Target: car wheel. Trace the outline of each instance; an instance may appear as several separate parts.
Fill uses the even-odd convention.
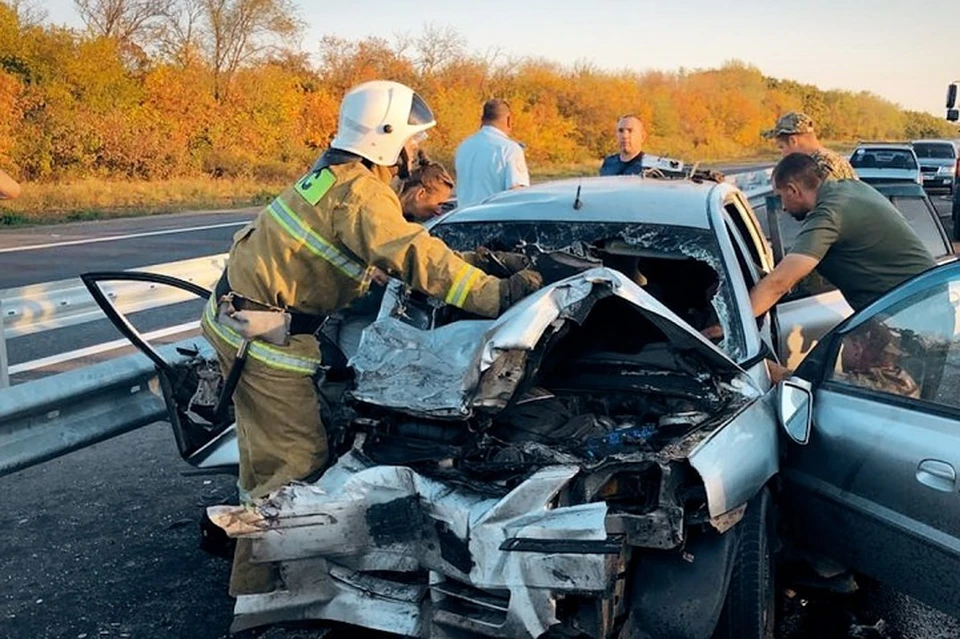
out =
[[[741,535],[725,603],[715,635],[716,639],[773,639],[776,625],[776,608],[775,567],[772,545],[775,541],[774,512],[769,490],[765,487],[748,504],[744,517],[739,525]]]

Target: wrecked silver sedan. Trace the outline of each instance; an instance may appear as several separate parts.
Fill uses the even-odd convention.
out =
[[[424,331],[395,317],[403,303],[367,328],[351,364],[357,375],[352,397],[357,413],[350,425],[351,447],[316,484],[287,486],[251,509],[214,507],[210,518],[234,536],[254,537],[254,558],[280,564],[286,590],[237,598],[235,629],[288,619],[329,619],[412,636],[460,636],[457,630],[492,637],[539,637],[550,631],[605,638],[629,628],[670,623],[664,616],[709,635],[723,599],[713,592],[714,610],[700,610],[704,596],[728,580],[731,563],[711,554],[744,514],[744,506],[776,470],[777,421],[758,388],[736,364],[660,302],[617,271],[600,267],[550,285],[517,305],[497,320],[462,320]],[[674,569],[696,573],[699,582],[691,592],[676,591],[667,611],[656,601]]]
[[[348,314],[331,338],[349,358],[349,367],[327,371],[321,403],[335,461],[316,483],[287,486],[250,507],[221,506],[208,511],[211,519],[231,536],[252,538],[255,561],[278,563],[285,587],[267,594],[239,596],[233,630],[290,620],[327,620],[418,637],[772,637],[773,627],[773,508],[768,485],[779,471],[778,428],[791,422],[790,405],[773,390],[764,358],[770,354],[770,318],[757,324],[750,310],[747,281],[770,256],[762,245],[753,261],[745,260],[740,220],[759,228],[743,194],[730,184],[631,178],[599,178],[546,184],[500,195],[443,217],[430,230],[459,251],[478,247],[526,253],[550,283],[496,320],[481,319],[393,284],[372,315]],[[173,366],[156,360],[181,454],[195,467],[209,471],[228,470],[237,459],[234,429],[196,401],[197,379],[214,374],[209,354],[200,346],[189,363]]]
[[[749,349],[723,254],[713,230],[669,223],[664,210],[659,221],[606,215],[603,222],[585,222],[591,211],[576,209],[578,220],[499,219],[495,202],[452,214],[432,230],[458,249],[476,246],[566,256],[589,269],[556,281],[494,320],[477,319],[393,285],[376,320],[366,326],[349,363],[355,377],[346,394],[349,409],[328,422],[342,454],[316,484],[288,486],[250,509],[218,506],[209,516],[232,536],[253,537],[256,560],[280,564],[285,590],[237,598],[235,629],[286,620],[327,619],[413,636],[463,637],[618,636],[711,636],[718,624],[728,637],[768,636],[772,628],[772,565],[767,544],[771,516],[765,483],[778,471],[778,425],[766,376],[744,371],[734,360]],[[678,196],[704,196],[724,186],[660,184]],[[559,214],[574,210],[570,202],[548,200]],[[699,330],[719,326],[718,347]]]

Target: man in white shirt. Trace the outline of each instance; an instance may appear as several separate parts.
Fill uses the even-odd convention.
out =
[[[498,192],[531,185],[522,145],[509,138],[512,127],[510,108],[506,100],[492,99],[483,104],[482,125],[479,131],[462,142],[456,151],[455,166],[457,181],[456,191],[458,208],[475,204]]]

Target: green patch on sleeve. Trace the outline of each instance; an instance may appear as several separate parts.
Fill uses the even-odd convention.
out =
[[[295,189],[306,202],[313,206],[317,204],[336,182],[336,178],[330,170],[325,168],[318,173],[312,172],[302,177],[295,185]]]

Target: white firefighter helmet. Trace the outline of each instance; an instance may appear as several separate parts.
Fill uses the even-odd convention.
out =
[[[349,91],[343,99],[340,108],[338,130],[331,144],[332,148],[352,152],[378,165],[391,166],[398,161],[402,149],[410,138],[436,125],[433,114],[423,99],[410,88],[397,82],[377,80],[360,84]]]

